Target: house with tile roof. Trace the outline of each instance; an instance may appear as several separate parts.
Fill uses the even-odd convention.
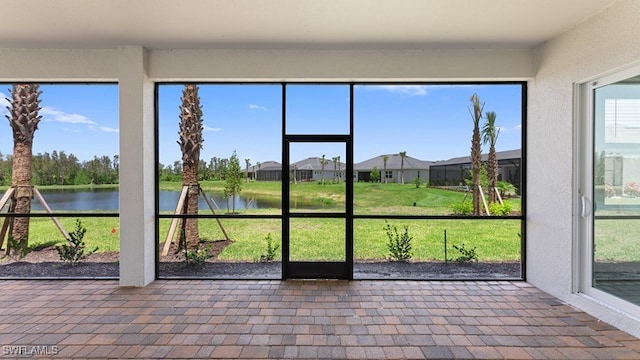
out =
[[[459,186],[465,184],[465,179],[470,178],[471,168],[471,160],[470,156],[452,158],[447,160],[433,162],[430,167],[430,185],[435,186]],[[514,185],[520,190],[521,184],[521,149],[502,151],[496,152],[498,163],[498,181],[506,181]],[[484,153],[481,160],[485,163],[488,159],[488,154]]]
[[[354,180],[359,181],[366,182],[370,181],[371,173],[375,166],[380,172],[381,176],[380,182],[401,183],[404,178],[404,183],[412,182],[414,179],[418,178],[425,182],[429,181],[429,168],[432,162],[417,159],[407,155],[404,159],[398,154],[385,154],[361,162],[354,165]],[[386,166],[384,159],[386,156]]]

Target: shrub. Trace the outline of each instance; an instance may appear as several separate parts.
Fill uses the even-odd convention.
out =
[[[399,234],[396,226],[391,226],[387,223],[385,227],[385,230],[388,238],[388,242],[387,246],[389,251],[390,256],[390,260],[395,261],[405,261],[409,260],[412,256],[411,249],[412,248],[411,243],[412,238],[408,232],[408,226],[404,226],[404,233],[401,235]]]
[[[76,221],[76,227],[75,231],[69,233],[68,244],[64,244],[59,246],[54,246],[59,255],[60,259],[74,266],[79,262],[85,260],[89,256],[98,250],[97,246],[93,249],[88,251],[85,253],[86,246],[83,240],[87,230],[78,218]]]
[[[378,168],[374,166],[370,174],[370,182],[375,182],[373,183],[380,182],[381,174]]]
[[[453,245],[453,248],[457,250],[460,254],[456,259],[455,261],[464,263],[474,261],[478,261],[478,256],[476,252],[476,247],[474,247],[470,249],[465,248],[465,244],[463,242],[461,246]]]
[[[189,250],[185,248],[184,252],[182,253],[185,261],[186,265],[190,265],[201,266],[206,262],[206,260],[214,256],[210,253],[211,245],[210,245],[201,250],[200,248],[193,250]]]
[[[21,239],[15,239],[9,233],[7,241],[7,255],[11,257],[16,257],[20,259],[24,258],[27,255],[34,249],[30,248],[26,242]]]
[[[500,216],[505,216],[509,215],[512,209],[510,204],[506,203],[502,204],[497,203],[493,203],[489,205],[489,212],[491,215]]]
[[[265,239],[267,243],[266,251],[267,252],[260,255],[260,262],[270,262],[274,260],[277,255],[277,251],[279,247],[278,243],[274,246],[272,243],[272,239],[270,234],[269,232],[265,238]]]
[[[419,188],[422,184],[423,183],[421,179],[419,178],[414,178],[412,182],[414,185],[415,183],[416,188]]]
[[[497,181],[496,186],[499,192],[501,197],[510,197],[516,194],[517,190],[517,188],[512,184],[508,182],[504,181]]]
[[[473,206],[471,202],[462,202],[464,203],[450,205],[450,207],[455,215],[469,215],[473,213]]]
[[[605,184],[605,193],[606,197],[611,198],[616,196],[616,191],[612,184]]]
[[[629,182],[624,185],[623,192],[625,194],[628,196],[635,197],[640,197],[640,184],[635,182]]]

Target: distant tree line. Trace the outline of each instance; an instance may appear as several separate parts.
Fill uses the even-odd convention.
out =
[[[34,186],[57,185],[118,184],[119,178],[119,156],[94,156],[93,160],[85,161],[80,161],[75,155],[71,154],[67,155],[64,151],[58,151],[54,150],[51,154],[47,152],[43,154],[39,153],[33,156],[32,161],[32,182]],[[0,152],[0,185],[11,186],[13,155],[5,155]]]
[[[96,156],[90,161],[81,161],[73,154],[67,154],[63,151],[55,151],[35,154],[32,160],[32,181],[35,186],[57,185],[119,184],[119,156]],[[198,180],[226,180],[229,169],[229,159],[214,157],[208,162],[199,160],[198,175]],[[159,175],[160,181],[182,181],[182,161],[176,161],[170,165],[159,164]],[[0,186],[11,186],[13,155],[0,153]]]
[[[226,158],[213,157],[207,162],[201,159],[199,162],[197,173],[199,181],[226,180],[229,170],[230,160]],[[161,163],[158,164],[159,176],[159,181],[182,181],[182,161],[174,161],[173,164],[165,165]]]

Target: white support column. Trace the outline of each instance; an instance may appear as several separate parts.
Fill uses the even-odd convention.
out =
[[[155,195],[154,167],[155,159],[154,144],[155,140],[154,121],[154,87],[148,76],[148,51],[140,46],[121,46],[118,50],[119,103],[120,167],[120,286],[144,286],[155,279],[155,218],[154,203]]]

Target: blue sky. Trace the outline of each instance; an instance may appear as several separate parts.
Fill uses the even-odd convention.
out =
[[[68,155],[72,153],[81,160],[90,160],[95,155],[99,156],[106,155],[112,158],[119,153],[118,96],[117,86],[112,84],[72,85],[41,85],[39,89],[43,92],[40,96],[42,109],[39,114],[43,117],[34,136],[33,154],[56,151],[63,151]],[[0,131],[0,152],[10,155],[13,151],[13,142],[12,131],[8,121],[5,117],[8,113],[6,108],[9,104],[6,99],[10,96],[11,84],[0,84],[0,112],[2,116]]]
[[[406,151],[407,155],[423,160],[442,160],[469,154],[472,123],[468,108],[470,95],[477,93],[485,104],[485,111],[495,111],[497,115],[496,123],[501,129],[497,145],[498,151],[521,148],[521,90],[519,85],[481,85],[358,85],[354,91],[354,158],[357,163],[379,155]],[[200,92],[205,130],[201,159],[208,162],[212,157],[227,158],[236,151],[243,167],[245,158],[252,164],[272,160],[281,162],[281,130],[283,107],[281,86],[268,84],[250,85],[201,84]],[[60,85],[42,85],[42,119],[34,141],[34,154],[63,150],[68,154],[72,153],[82,160],[89,160],[95,155],[118,155],[118,94],[116,85]],[[287,86],[286,110],[288,133],[324,133],[347,134],[349,129],[349,85],[304,85],[292,84]],[[166,84],[159,87],[159,161],[166,165],[181,159],[177,138],[180,98],[183,85]],[[323,144],[317,146],[308,144],[292,148],[292,161],[325,154],[328,159],[339,155],[344,162],[344,150],[335,144]],[[13,152],[11,130],[5,118],[0,133],[0,151],[4,154]],[[0,85],[1,110],[5,116],[10,85]]]

